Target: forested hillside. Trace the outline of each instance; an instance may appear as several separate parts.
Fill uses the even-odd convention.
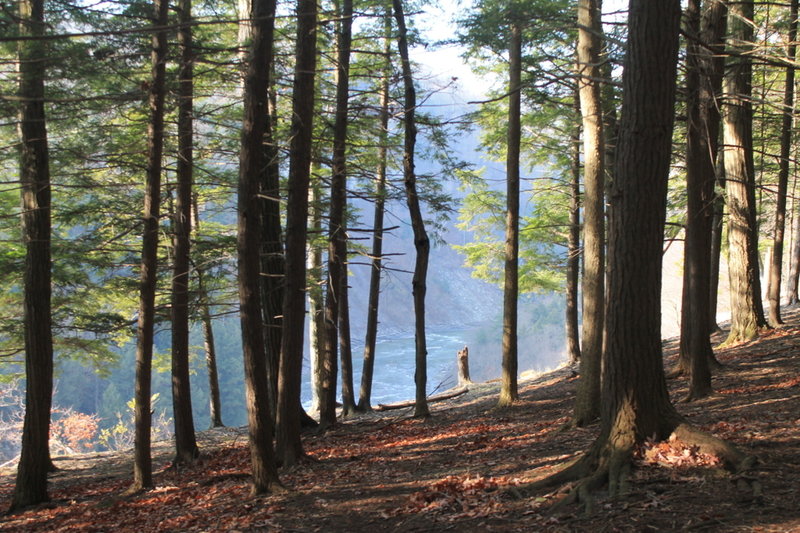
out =
[[[318,0],[123,0],[116,2],[23,0],[0,9],[0,166],[5,177],[0,192],[0,461],[17,470],[9,507],[14,513],[48,501],[56,457],[91,451],[121,451],[132,462],[125,495],[149,494],[159,485],[153,443],[171,441],[175,471],[196,467],[207,454],[198,429],[246,426],[251,495],[274,495],[308,459],[309,447],[353,418],[404,400],[419,420],[434,417],[437,400],[465,394],[478,383],[497,380],[495,408],[509,418],[520,415],[522,375],[567,364],[575,385],[561,390],[571,406],[559,424],[592,437],[576,460],[546,476],[502,481],[516,498],[537,502],[545,490],[569,486],[561,505],[582,504],[591,512],[596,491],[628,495],[642,448],[677,442],[707,466],[724,468],[758,495],[754,455],[708,421],[698,425],[675,401],[702,402],[715,395],[725,350],[786,332],[781,304],[796,304],[800,262],[800,208],[796,196],[795,80],[798,2],[536,0],[443,2]],[[675,359],[664,360],[662,337],[676,333],[680,338]],[[724,339],[718,339],[718,317],[730,318]]]

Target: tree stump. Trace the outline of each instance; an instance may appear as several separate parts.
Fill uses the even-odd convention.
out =
[[[462,385],[472,383],[469,371],[469,351],[467,346],[463,346],[465,347],[457,352],[458,381],[459,385]]]

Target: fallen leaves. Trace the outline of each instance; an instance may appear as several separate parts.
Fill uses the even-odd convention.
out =
[[[673,439],[655,442],[649,439],[639,447],[634,456],[642,464],[681,469],[696,467],[713,467],[721,465],[721,460],[716,456],[701,452],[698,446],[689,446],[680,441]]]

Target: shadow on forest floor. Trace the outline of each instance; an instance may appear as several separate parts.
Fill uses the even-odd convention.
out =
[[[508,410],[494,410],[499,383],[475,384],[465,396],[431,404],[432,418],[423,421],[410,418],[411,409],[370,414],[344,421],[325,435],[307,434],[304,448],[316,461],[280,472],[288,493],[252,498],[248,496],[249,453],[244,429],[226,428],[200,433],[202,459],[188,468],[168,469],[172,451],[170,443],[157,443],[154,449],[155,490],[134,496],[121,497],[131,478],[132,453],[87,454],[58,460],[60,471],[51,476],[51,503],[0,521],[3,531],[363,531],[593,531],[800,531],[800,311],[785,309],[786,326],[762,335],[757,341],[716,351],[718,359],[726,366],[713,377],[715,396],[692,404],[678,402],[678,409],[693,423],[759,457],[759,464],[745,475],[760,482],[762,495],[738,489],[738,478],[711,465],[695,451],[662,444],[644,451],[632,476],[632,491],[625,499],[599,499],[593,514],[586,516],[578,506],[554,516],[547,511],[566,489],[521,500],[508,499],[500,489],[545,477],[589,447],[598,428],[562,429],[570,417],[577,378],[567,368],[520,382],[520,401]],[[0,476],[0,505],[9,505],[15,472],[1,471]],[[686,396],[685,378],[669,380],[673,401]],[[664,342],[666,367],[673,365],[678,342],[674,338]]]

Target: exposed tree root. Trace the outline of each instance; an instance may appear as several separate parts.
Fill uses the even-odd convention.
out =
[[[736,473],[740,473],[750,469],[756,464],[757,460],[755,456],[745,454],[737,448],[728,442],[702,431],[691,425],[686,423],[681,423],[673,431],[672,436],[686,444],[698,446],[701,452],[716,456],[721,459],[728,470]]]
[[[508,493],[515,498],[523,499],[543,490],[571,483],[575,483],[566,496],[553,505],[550,511],[554,513],[571,504],[582,504],[587,514],[592,514],[594,507],[594,493],[607,486],[609,496],[613,498],[625,497],[631,492],[630,475],[633,465],[633,444],[613,446],[606,440],[596,442],[588,452],[559,471],[543,479],[521,486],[508,489]],[[737,474],[736,482],[740,488],[752,491],[754,499],[759,500],[761,496],[761,485],[757,480],[741,475],[756,463],[756,457],[744,453],[731,444],[681,421],[675,427],[669,438],[678,440],[688,445],[697,446],[701,452],[719,457],[727,470]]]

